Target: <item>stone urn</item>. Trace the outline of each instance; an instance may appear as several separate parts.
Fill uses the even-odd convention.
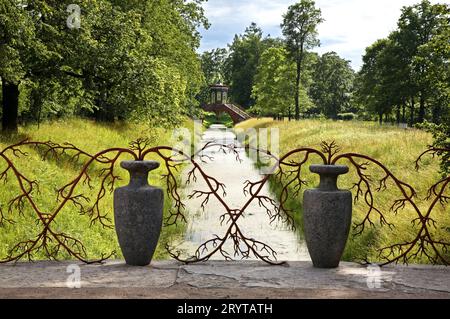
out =
[[[304,191],[304,210],[303,214],[305,238],[308,250],[312,260],[314,267],[323,268],[333,268],[338,267],[341,258],[348,238],[351,223],[352,211],[352,195],[350,191],[346,190],[339,190],[337,186],[337,179],[339,175],[347,173],[349,169],[347,166],[331,165],[310,165],[310,171],[320,175],[320,184],[318,188]]]
[[[121,249],[127,264],[137,266],[144,266],[149,264],[155,251],[159,238],[162,226],[163,210],[163,203],[164,199],[163,190],[148,184],[148,172],[159,167],[159,163],[155,161],[122,161],[120,166],[129,171],[130,177],[129,185],[118,188],[114,192],[114,207],[115,227]]]

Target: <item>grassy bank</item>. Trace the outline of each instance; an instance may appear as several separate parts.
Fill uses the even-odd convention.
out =
[[[280,153],[284,154],[293,149],[305,146],[319,148],[321,141],[334,141],[339,145],[343,152],[356,152],[371,156],[387,166],[397,178],[410,184],[415,188],[419,195],[416,202],[420,208],[425,210],[431,202],[424,199],[427,189],[440,178],[438,161],[428,157],[424,159],[420,172],[414,171],[414,161],[418,156],[432,141],[431,135],[423,131],[412,129],[406,130],[394,127],[385,126],[381,127],[375,123],[359,122],[345,122],[321,120],[304,120],[297,122],[287,122],[273,121],[269,119],[252,119],[236,126],[242,129],[266,127],[271,128],[278,128],[280,133]],[[400,193],[391,182],[386,191],[382,191],[375,194],[375,203],[386,216],[388,221],[394,224],[396,228],[380,227],[377,218],[374,214],[375,226],[367,228],[361,236],[351,235],[343,258],[348,261],[356,261],[368,258],[372,261],[379,260],[377,249],[414,238],[418,228],[410,222],[417,217],[411,207],[407,207],[395,216],[389,209],[394,200],[400,197]],[[441,206],[437,206],[433,212],[433,217],[437,222],[437,228],[433,229],[433,235],[438,239],[443,239],[448,242],[450,238],[450,214]],[[339,187],[344,188],[349,188],[358,180],[354,170],[339,179]],[[358,224],[365,215],[367,208],[360,200],[354,207],[353,222]],[[296,216],[301,230],[301,198],[290,199],[289,206],[296,211]],[[318,177],[311,174],[305,169],[306,177],[310,182],[308,187],[314,187],[318,182]],[[420,263],[427,263],[428,259],[420,255],[412,261]],[[280,186],[272,181],[271,186],[275,193],[280,193]],[[368,171],[375,177],[381,177],[381,171],[374,169]],[[320,163],[320,159],[314,158],[307,163]],[[446,256],[450,256],[447,251]]]
[[[58,143],[69,142],[88,152],[94,153],[110,147],[127,147],[129,143],[140,137],[146,137],[150,139],[152,145],[170,145],[171,130],[157,129],[150,129],[145,126],[121,123],[113,124],[99,124],[91,121],[78,119],[43,123],[39,129],[35,126],[21,128],[18,136],[11,138],[0,138],[0,149],[23,138],[40,141],[51,140]],[[33,148],[25,148],[29,156],[13,159],[21,173],[32,180],[37,180],[40,185],[40,192],[33,195],[37,205],[45,212],[51,212],[56,204],[56,189],[68,183],[79,173],[80,163],[76,164],[68,160],[51,160],[43,161],[40,155]],[[122,257],[114,229],[107,229],[98,224],[91,225],[88,216],[80,216],[77,209],[72,205],[66,205],[63,211],[59,214],[53,227],[80,240],[85,244],[89,257],[94,258],[115,250],[118,258]],[[18,194],[17,183],[11,174],[7,184],[0,184],[0,205],[6,217],[13,217],[18,222],[12,225],[5,222],[0,229],[0,257],[4,258],[11,247],[20,241],[34,238],[43,227],[36,224],[36,217],[30,207],[25,206],[25,212],[23,216],[19,216],[15,210],[10,215],[7,211],[7,203]],[[164,227],[161,236],[160,244],[155,255],[156,259],[168,258],[164,248],[167,242],[176,239],[184,233],[183,227]],[[107,214],[109,218],[113,218],[112,195],[108,193],[100,204],[100,209]],[[90,191],[86,185],[80,185],[79,192],[87,195],[93,200],[100,187],[100,180],[92,179],[94,191]],[[163,167],[150,174],[150,184],[165,187],[160,177],[165,171]],[[128,177],[125,171],[119,168],[115,171],[123,178],[117,183],[116,187],[124,185],[128,182]],[[166,195],[165,200],[166,213],[171,204]],[[3,172],[6,164],[0,160],[0,168]],[[67,254],[61,253],[60,258],[68,258]],[[37,254],[37,258],[43,258],[44,254]],[[186,121],[185,126],[190,127],[191,123]]]
[[[203,123],[204,127],[208,128],[213,124],[222,124],[229,128],[232,128],[234,124],[232,118],[226,113],[221,113],[218,115],[212,112],[205,112],[203,118]]]

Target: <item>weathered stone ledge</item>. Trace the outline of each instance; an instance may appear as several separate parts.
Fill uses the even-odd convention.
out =
[[[271,266],[259,261],[243,261],[235,262],[213,261],[198,264],[186,265],[173,261],[157,261],[146,267],[133,267],[125,265],[123,261],[109,261],[101,265],[86,265],[81,263],[40,261],[41,262],[9,264],[0,265],[0,298],[190,298],[390,298],[450,298],[450,267],[440,266],[414,265],[406,266],[400,265],[383,267],[380,272],[354,263],[342,263],[338,269],[314,269],[310,262],[290,262],[284,266]],[[67,287],[67,279],[73,274],[68,266],[73,264],[79,266],[81,282],[81,289],[71,289]]]

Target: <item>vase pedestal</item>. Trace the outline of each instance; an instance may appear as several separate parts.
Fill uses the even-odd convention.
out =
[[[320,175],[320,184],[318,188],[304,191],[304,210],[303,214],[305,237],[306,242],[314,267],[323,268],[334,268],[338,266],[346,245],[351,224],[352,210],[352,195],[350,191],[337,189],[337,179],[339,175],[344,174],[348,172],[348,166],[326,165],[311,165],[310,171]]]
[[[118,188],[114,191],[114,207],[115,227],[121,249],[124,257],[127,264],[137,266],[144,266],[150,263],[155,252],[161,231],[162,226],[164,197],[163,190],[148,184],[148,172],[159,167],[159,163],[154,161],[123,161],[120,166],[130,172],[130,181],[129,185]]]

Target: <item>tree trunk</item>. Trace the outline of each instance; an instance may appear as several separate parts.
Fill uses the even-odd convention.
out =
[[[296,78],[295,103],[295,120],[299,120],[300,116],[299,109],[299,96],[300,84],[300,80],[301,70],[299,62],[297,62],[297,74]]]
[[[93,114],[96,121],[103,122],[114,122],[114,113],[113,111],[109,109],[108,104],[106,101],[107,99],[107,95],[104,90],[103,92],[99,93],[99,94],[96,100],[96,105],[98,108],[94,110],[94,114]],[[219,116],[217,113],[217,120]]]
[[[425,98],[423,92],[421,92],[420,95],[420,99],[419,103],[420,103],[419,109],[418,120],[419,123],[423,123],[424,122],[425,114]]]
[[[433,123],[440,124],[441,120],[440,115],[441,117],[441,106],[439,102],[435,104],[432,111],[432,119]]]
[[[108,112],[108,111],[103,103],[103,106],[98,108],[94,110],[93,115],[96,121],[101,122],[114,122],[114,115],[112,112]]]
[[[382,125],[383,121],[383,113],[379,113],[379,124]]]
[[[414,122],[414,117],[415,101],[413,96],[411,97],[410,110],[410,118],[409,125],[412,126],[413,126]]]
[[[401,108],[400,103],[397,107],[396,119],[397,125],[399,125],[401,121]]]
[[[333,104],[331,112],[331,117],[333,120],[337,120],[338,118],[337,105]]]
[[[40,91],[40,87],[38,86],[39,87],[33,89],[31,94],[30,107],[30,108],[32,119],[37,121],[38,129],[40,126],[41,119],[42,113],[42,108],[43,104],[42,97]]]
[[[405,123],[406,121],[406,105],[405,101],[403,101],[402,106],[402,123]]]
[[[299,120],[300,118],[299,94],[300,89],[301,75],[301,71],[303,56],[303,44],[300,49],[299,55],[296,60],[296,77],[295,98],[295,120]]]
[[[9,133],[14,133],[18,131],[18,120],[19,98],[19,84],[11,83],[2,78],[2,92],[3,96],[2,107],[2,131]]]

